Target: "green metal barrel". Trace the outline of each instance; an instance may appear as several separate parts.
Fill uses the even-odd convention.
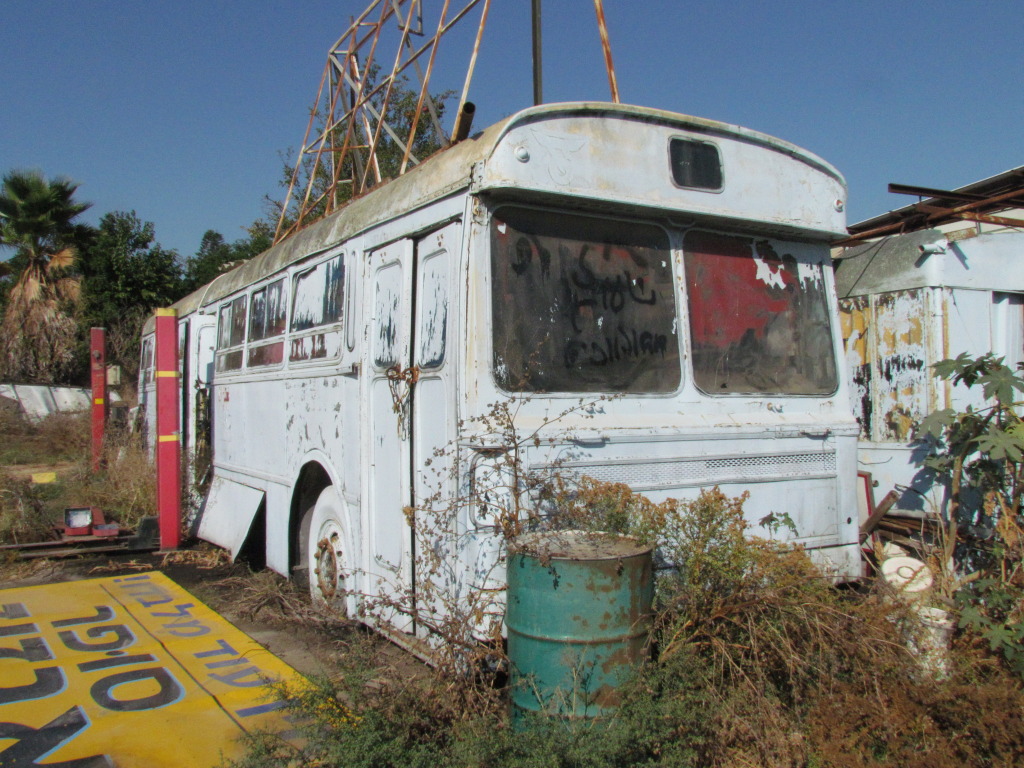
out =
[[[510,543],[507,573],[507,607],[506,618],[514,722],[521,725],[528,711],[564,717],[597,717],[611,713],[621,702],[620,688],[635,664],[646,655],[652,617],[653,581],[652,548],[622,535],[576,531],[528,533]]]

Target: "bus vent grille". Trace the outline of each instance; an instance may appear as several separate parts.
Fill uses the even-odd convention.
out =
[[[766,456],[756,455],[679,458],[670,460],[621,460],[605,462],[568,462],[559,468],[563,473],[579,476],[587,476],[600,481],[626,484],[636,490],[751,482],[790,478],[795,479],[828,476],[834,476],[836,472],[836,457],[834,452],[819,451]]]

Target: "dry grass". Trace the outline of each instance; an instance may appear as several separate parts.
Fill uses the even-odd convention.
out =
[[[48,463],[79,460],[90,448],[89,415],[81,413],[54,413],[39,421],[29,421],[11,409],[3,408],[0,413],[0,466]]]
[[[88,574],[91,575],[120,573],[125,571],[132,572],[137,572],[154,570],[156,566],[151,563],[142,563],[134,559],[126,562],[120,561],[116,561],[108,559],[104,565],[96,566],[89,569]]]
[[[653,505],[635,497],[626,488],[589,482],[575,495],[574,524],[590,522],[601,529],[621,528],[654,538],[678,569],[660,579],[653,645],[657,650],[623,689],[624,702],[614,717],[599,725],[562,718],[539,718],[523,731],[511,727],[501,692],[479,683],[487,676],[408,675],[355,643],[347,652],[340,694],[332,687],[292,703],[313,721],[304,751],[263,742],[240,765],[257,768],[282,765],[437,766],[660,766],[792,768],[965,768],[1024,765],[1024,694],[1018,681],[990,657],[961,642],[950,651],[948,675],[929,673],[912,651],[916,617],[911,609],[867,588],[839,590],[815,568],[803,551],[747,538],[740,500],[710,490],[694,501]],[[249,603],[250,616],[278,615],[276,584],[256,590],[250,583],[232,582]],[[319,712],[316,704],[326,696],[342,701],[351,717],[337,722]]]
[[[83,462],[69,479],[67,495],[77,500],[76,505],[101,507],[108,519],[116,520],[123,528],[135,528],[142,516],[155,514],[156,506],[155,470],[144,446],[133,437],[124,445],[107,447],[105,465],[99,475],[93,474],[87,463]]]
[[[18,559],[17,555],[11,552],[0,554],[0,584],[11,584],[17,582],[24,582],[41,583],[56,580],[64,573],[64,567],[62,563],[44,558],[25,560]]]
[[[29,542],[46,540],[53,537],[53,525],[61,521],[61,514],[47,501],[47,495],[51,496],[60,490],[52,487],[35,485],[30,481],[18,478],[0,469],[0,543],[9,544],[23,544]]]
[[[211,570],[231,565],[232,560],[229,551],[211,545],[202,545],[195,549],[181,549],[168,552],[162,556],[160,567],[165,569],[169,566],[186,565],[193,566],[201,570]]]
[[[231,609],[243,619],[275,624],[298,624],[310,627],[323,627],[329,624],[338,624],[337,618],[325,614],[310,603],[307,593],[295,584],[270,571],[262,571],[241,577],[235,576],[213,582],[208,587],[231,593]]]
[[[57,483],[37,487],[8,473],[0,472],[0,542],[21,543],[49,538],[52,526],[62,522],[63,510],[68,507],[96,506],[101,509],[108,520],[117,522],[125,529],[135,529],[141,517],[153,514],[156,506],[155,472],[147,451],[138,436],[114,429],[109,430],[101,471],[97,474],[92,471],[90,422],[87,414],[53,414],[38,422],[31,422],[10,411],[0,411],[0,462],[4,466],[31,465],[37,472],[54,465],[60,468]]]

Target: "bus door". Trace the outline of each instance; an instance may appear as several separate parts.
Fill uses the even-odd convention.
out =
[[[444,490],[438,484],[444,481],[443,463],[434,456],[453,436],[453,382],[449,351],[453,265],[461,228],[456,222],[416,240],[401,240],[371,254],[369,261],[371,322],[369,338],[369,393],[368,416],[369,443],[368,472],[371,592],[380,588],[395,596],[415,590],[415,547],[410,519],[429,497]],[[414,631],[411,620],[385,612],[385,618],[401,631]]]
[[[455,560],[454,541],[442,535],[451,532],[456,505],[453,498],[456,492],[450,470],[455,459],[456,416],[455,381],[456,346],[452,346],[458,302],[453,300],[462,224],[456,221],[416,241],[415,321],[412,355],[417,378],[411,398],[412,483],[419,541],[429,538],[432,550],[453,565]],[[431,580],[437,589],[450,589],[456,586],[445,581],[448,574],[413,573],[417,582]],[[426,604],[434,596],[417,589],[418,609],[430,613],[441,613],[441,604]]]
[[[368,470],[368,521],[370,554],[368,591],[398,599],[412,587],[412,534],[404,511],[411,503],[410,451],[408,409],[411,373],[409,357],[411,329],[413,259],[413,241],[401,240],[372,253],[369,262],[371,276],[369,303],[372,313],[369,337]],[[381,619],[401,631],[412,631],[412,620],[386,608]]]

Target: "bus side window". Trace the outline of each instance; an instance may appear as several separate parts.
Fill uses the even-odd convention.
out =
[[[420,275],[422,300],[418,311],[420,315],[417,331],[419,346],[416,358],[417,364],[424,370],[440,368],[443,364],[445,359],[449,305],[448,288],[449,256],[447,251],[440,250],[423,258],[420,268]]]
[[[141,380],[142,387],[145,387],[153,383],[154,379],[153,372],[154,363],[153,354],[153,342],[152,338],[146,338],[143,343],[141,356],[140,369],[142,373]]]
[[[275,365],[283,362],[284,343],[283,336],[286,325],[286,304],[283,277],[253,292],[249,320],[249,344],[247,362],[248,367]]]
[[[341,322],[343,318],[344,292],[344,258],[340,255],[295,275],[292,292],[292,309],[289,360],[295,362],[332,359],[340,356],[342,344]]]
[[[223,372],[241,369],[243,361],[243,347],[245,339],[247,297],[243,295],[222,306],[219,313],[218,342],[218,348],[216,356],[216,372]]]
[[[348,351],[355,350],[357,330],[356,325],[355,302],[356,286],[350,282],[345,287],[345,310],[346,344]],[[356,255],[353,251],[348,261],[348,265],[351,269],[355,263],[356,259]]]

